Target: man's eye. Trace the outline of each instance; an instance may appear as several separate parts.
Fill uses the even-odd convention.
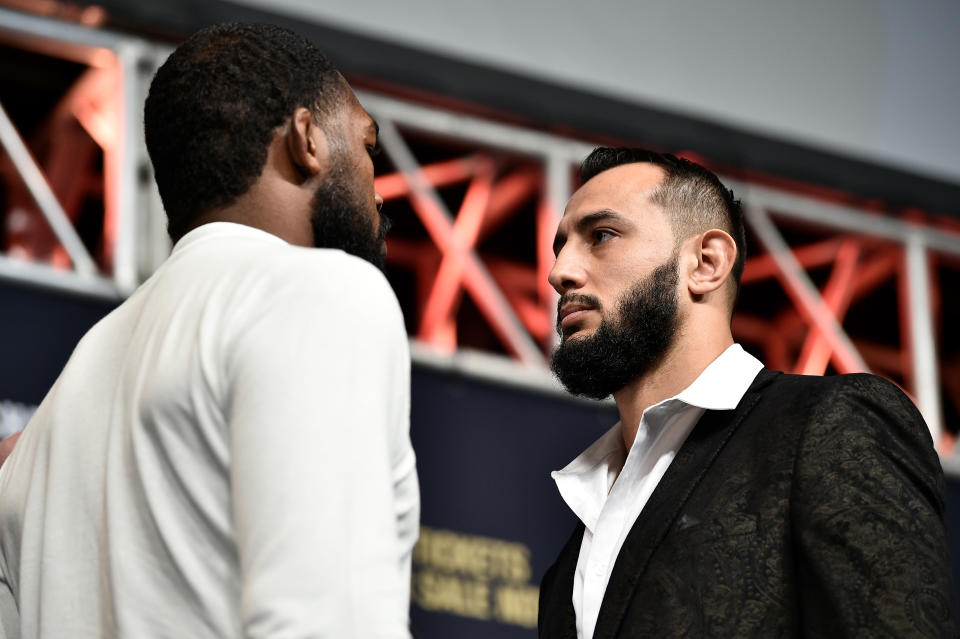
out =
[[[597,244],[603,243],[612,238],[616,236],[614,233],[608,230],[602,229],[597,229],[592,232],[593,241]]]
[[[366,149],[370,158],[374,158],[380,155],[382,149],[379,144],[374,145],[366,145]]]

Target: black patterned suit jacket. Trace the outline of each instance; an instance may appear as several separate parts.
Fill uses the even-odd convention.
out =
[[[617,559],[602,603],[593,639],[660,637],[957,637],[955,607],[944,519],[944,479],[926,426],[910,400],[891,383],[871,375],[807,377],[762,370],[734,411],[707,411],[690,434],[629,533]],[[540,639],[577,639],[571,591],[583,533],[581,523],[541,582],[539,628]]]

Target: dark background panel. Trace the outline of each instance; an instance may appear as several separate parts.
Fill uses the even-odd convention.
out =
[[[948,477],[947,482],[946,509],[946,517],[950,546],[955,595],[955,605],[958,611],[958,617],[960,617],[960,478]]]
[[[616,421],[614,408],[485,381],[460,374],[416,365],[413,372],[412,407],[412,437],[417,452],[422,494],[422,524],[433,529],[447,530],[468,538],[475,537],[515,543],[528,547],[531,573],[528,584],[535,587],[574,527],[574,519],[561,500],[548,473],[563,466]],[[66,361],[82,334],[112,308],[113,304],[0,282],[0,399],[35,405],[40,401]],[[536,633],[532,629],[444,612],[427,611],[413,605],[411,617],[420,639],[532,639]],[[947,523],[950,536],[955,585],[960,575],[960,479],[947,481]]]
[[[575,527],[575,519],[558,494],[549,472],[563,467],[618,420],[613,405],[582,402],[482,381],[457,374],[414,366],[412,387],[412,440],[418,456],[422,499],[422,525],[521,543],[530,549],[532,575],[529,584],[536,586]],[[532,638],[536,632],[517,625],[477,620],[447,612],[428,612],[414,604],[412,615],[415,628],[423,639]]]
[[[39,404],[67,361],[74,348],[86,331],[114,307],[117,303],[48,292],[0,280],[0,398],[27,404]]]

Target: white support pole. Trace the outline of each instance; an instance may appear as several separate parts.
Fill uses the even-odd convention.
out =
[[[544,157],[548,155],[563,155],[575,162],[582,160],[594,147],[583,142],[521,127],[451,112],[443,109],[421,105],[363,91],[357,91],[357,95],[362,104],[371,112],[376,112],[378,117],[388,118],[408,128],[433,134],[448,135],[462,141],[474,142],[537,157]]]
[[[852,232],[884,239],[900,244],[908,234],[919,234],[929,250],[952,255],[960,255],[960,233],[940,228],[921,228],[893,217],[866,213],[862,210],[760,185],[744,183],[734,179],[723,178],[723,182],[745,201],[756,207],[769,211],[776,211],[777,217],[793,219],[805,225]]]
[[[153,174],[152,167],[146,148],[142,127],[138,127],[137,172],[136,196],[137,238],[136,256],[138,280],[142,282],[155,272],[171,252],[172,243],[167,231],[167,219]],[[141,106],[145,101],[150,83],[156,71],[170,53],[167,48],[147,46],[142,52],[137,68],[139,91],[138,102]]]
[[[908,234],[905,247],[905,254],[908,295],[911,349],[915,386],[913,390],[919,408],[929,428],[934,442],[938,442],[942,429],[942,416],[940,400],[940,389],[935,339],[935,333],[931,303],[928,253],[922,235],[917,232]]]
[[[10,258],[0,255],[0,280],[12,282],[21,285],[25,284],[34,287],[57,291],[62,293],[112,302],[119,302],[124,298],[116,288],[112,280],[100,275],[80,277],[74,272],[61,270],[45,264],[35,263]]]
[[[573,191],[571,176],[572,166],[568,159],[562,155],[551,155],[546,161],[547,189],[548,198],[557,213],[556,222],[559,223],[564,209]]]
[[[117,189],[115,197],[117,216],[113,271],[113,277],[118,289],[129,295],[138,285],[138,275],[136,249],[137,242],[138,208],[137,187],[139,179],[138,173],[142,133],[142,113],[143,103],[138,72],[141,48],[132,42],[120,44],[115,51],[120,74],[119,109],[121,120],[118,124],[120,144],[115,148],[119,156],[111,168],[117,173],[116,179],[107,182]]]
[[[554,222],[554,231],[562,217],[562,213],[572,193],[572,182],[571,177],[572,167],[568,158],[562,154],[553,154],[548,157],[546,163],[546,188],[548,201],[556,214]],[[551,289],[551,297],[552,303],[549,304],[550,320],[551,327],[556,326],[557,316],[557,308],[556,303],[559,297],[557,293]],[[551,330],[551,351],[556,347],[559,341],[559,336],[555,330]]]

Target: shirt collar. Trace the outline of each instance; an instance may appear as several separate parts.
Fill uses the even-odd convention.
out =
[[[612,484],[627,455],[622,442],[621,426],[619,422],[561,470],[550,473],[568,506],[592,532]],[[731,410],[736,407],[763,366],[761,362],[743,350],[739,344],[733,344],[719,356],[686,388],[675,396],[650,407],[645,414],[655,408],[660,423],[690,406],[711,410]]]
[[[601,509],[615,477],[615,473],[622,465],[626,456],[621,435],[621,424],[618,422],[564,468],[551,474],[565,503],[586,525],[592,532],[599,517]]]
[[[762,363],[744,350],[739,344],[732,344],[719,356],[686,388],[673,398],[688,404],[709,410],[732,410],[737,406],[757,375],[763,367]]]
[[[217,221],[203,224],[191,230],[178,240],[173,248],[173,252],[180,252],[186,247],[207,238],[214,237],[241,237],[258,239],[286,244],[287,242],[278,236],[268,232],[248,225],[230,222]]]

